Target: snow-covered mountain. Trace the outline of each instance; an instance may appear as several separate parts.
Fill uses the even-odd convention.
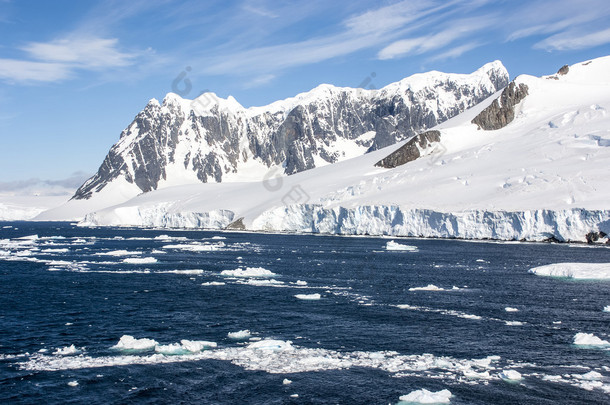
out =
[[[74,196],[75,200],[89,199],[100,193],[115,194],[119,188],[122,194],[131,196],[173,185],[231,181],[260,181],[271,168],[277,167],[279,173],[288,175],[361,155],[411,137],[421,130],[442,122],[477,104],[508,83],[508,72],[497,60],[468,75],[433,72],[415,75],[377,90],[342,88],[324,84],[306,93],[262,107],[244,108],[234,98],[222,99],[206,92],[194,100],[184,99],[173,93],[168,94],[161,104],[154,98],[123,132],[118,142],[113,146],[96,174],[79,188]]]
[[[610,213],[608,209],[610,160],[610,56],[562,68],[563,73],[546,77],[519,76],[511,85],[468,111],[433,128],[441,134],[399,143],[355,158],[277,179],[271,188],[268,182],[212,183],[172,187],[143,194],[127,202],[89,214],[82,224],[221,228],[354,234],[540,240],[549,239],[585,241],[588,234],[610,233]],[[375,166],[410,142],[410,149],[417,148],[417,157],[391,168]]]

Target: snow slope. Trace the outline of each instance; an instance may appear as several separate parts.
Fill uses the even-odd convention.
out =
[[[550,238],[567,241],[584,241],[588,232],[601,230],[610,233],[610,213],[608,209],[610,160],[610,56],[571,66],[568,75],[546,77],[518,76],[516,83],[528,85],[529,95],[516,106],[515,120],[502,129],[491,131],[478,130],[471,120],[497,97],[499,93],[464,113],[434,128],[441,130],[441,142],[418,159],[393,169],[374,167],[375,163],[401,146],[404,142],[352,159],[302,172],[268,182],[203,184],[174,187],[143,194],[125,203],[89,214],[82,223],[88,225],[118,225],[221,228],[240,218],[245,229],[256,230],[411,236],[543,240]]]
[[[51,196],[41,196],[31,195],[27,196],[21,195],[12,195],[0,194],[0,221],[7,221],[30,220],[43,212],[61,205],[69,199],[69,195]]]

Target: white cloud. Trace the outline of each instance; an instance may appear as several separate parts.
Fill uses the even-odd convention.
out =
[[[445,52],[436,55],[428,59],[428,62],[457,58],[465,53],[474,49],[481,46],[483,43],[476,41],[472,42],[469,42],[459,46],[451,48]]]
[[[118,39],[114,38],[109,39],[92,37],[88,38],[68,38],[58,39],[47,43],[33,42],[21,48],[29,54],[31,58],[49,62],[68,63],[77,66],[88,68],[119,67],[127,66],[133,63],[134,55],[129,54],[122,52],[117,49],[118,43]]]
[[[494,23],[494,18],[488,17],[484,19],[465,19],[457,21],[448,28],[442,31],[429,35],[403,39],[392,43],[381,50],[377,55],[379,59],[383,60],[392,59],[405,56],[409,54],[422,54],[441,49],[458,40],[473,33],[480,31]],[[458,53],[460,51],[453,51],[458,56],[465,51]],[[461,48],[461,46],[453,49]]]
[[[10,59],[0,59],[0,79],[19,82],[52,82],[65,79],[71,75],[71,69],[68,65],[60,63],[52,63],[29,61]]]
[[[124,67],[132,65],[139,54],[129,54],[118,50],[118,38],[103,38],[91,37],[79,38],[69,37],[54,40],[46,43],[38,42],[28,43],[20,49],[27,54],[28,59],[0,59],[0,78],[10,81],[19,82],[53,82],[68,79],[74,76],[77,70],[92,70],[99,71]]]
[[[535,48],[548,50],[551,51],[555,50],[560,51],[585,49],[610,43],[610,28],[592,33],[579,33],[572,31],[563,32],[552,36],[535,44]]]

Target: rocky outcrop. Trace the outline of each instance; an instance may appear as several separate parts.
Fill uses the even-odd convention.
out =
[[[557,74],[560,75],[566,75],[569,71],[569,67],[568,65],[564,65],[558,70]]]
[[[415,160],[422,156],[422,152],[432,146],[432,144],[440,142],[440,131],[432,130],[420,134],[414,137],[397,150],[375,164],[375,166],[387,168],[393,168]]]
[[[251,162],[268,167],[283,167],[283,173],[288,175],[312,168],[321,163],[333,163],[405,140],[458,114],[482,101],[508,83],[508,74],[500,62],[492,62],[470,75],[456,75],[432,72],[405,79],[378,90],[353,89],[322,85],[307,93],[263,107],[244,108],[232,98],[223,99],[206,92],[194,100],[188,100],[170,92],[161,103],[152,99],[146,107],[122,133],[119,141],[112,147],[96,174],[77,190],[74,199],[88,199],[114,181],[122,180],[135,185],[143,192],[155,190],[167,184],[182,184],[186,181],[223,182],[228,174],[238,173]]]
[[[502,92],[499,98],[495,100],[472,120],[472,123],[477,125],[479,129],[488,130],[497,130],[502,128],[514,120],[515,114],[514,107],[528,95],[528,86],[522,83],[517,85],[513,80]]]

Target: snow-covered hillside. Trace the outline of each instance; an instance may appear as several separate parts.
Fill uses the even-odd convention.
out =
[[[31,195],[27,196],[17,195],[9,195],[0,193],[0,221],[26,221],[31,219],[43,212],[61,205],[67,201],[70,197],[69,195],[57,196],[39,196]]]
[[[233,183],[214,183],[174,187],[143,194],[125,203],[90,214],[82,223],[88,225],[118,225],[222,228],[232,223],[233,228],[255,230],[445,237],[542,240],[549,239],[584,241],[587,233],[601,231],[610,233],[610,213],[608,209],[610,160],[610,56],[570,66],[568,74],[539,78],[520,75],[514,83],[527,85],[528,95],[515,106],[515,119],[502,129],[489,131],[479,129],[471,121],[498,96],[500,92],[474,108],[436,127],[441,133],[441,141],[424,151],[419,159],[392,169],[374,167],[377,162],[401,146],[404,142],[352,159],[265,182]]]
[[[70,204],[71,212],[93,210],[109,204],[122,202],[141,193],[177,185],[217,182],[261,181],[271,168],[279,174],[290,174],[352,158],[411,137],[421,130],[436,125],[475,105],[506,85],[509,75],[499,61],[487,64],[471,74],[450,74],[435,72],[414,75],[378,90],[342,88],[324,84],[306,93],[262,107],[244,108],[234,98],[222,99],[208,92],[192,101],[171,93],[161,103],[153,99],[123,132],[118,142],[113,146],[96,174],[81,186],[74,196],[74,200],[88,200],[90,204]]]

